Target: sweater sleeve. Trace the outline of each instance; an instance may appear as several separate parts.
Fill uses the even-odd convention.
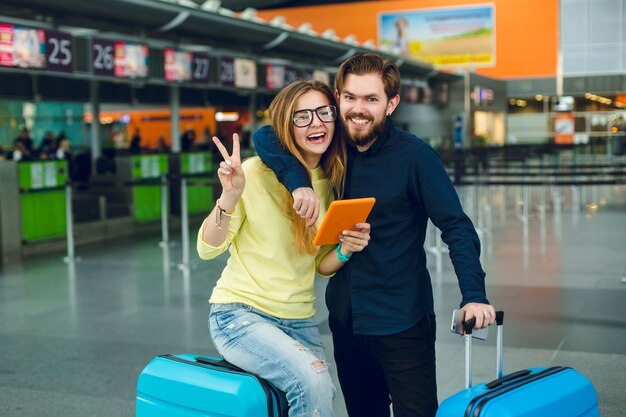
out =
[[[199,229],[196,242],[197,246],[196,246],[199,257],[204,260],[210,260],[215,258],[228,250],[228,249],[235,239],[238,232],[242,224],[246,218],[245,208],[244,205],[240,199],[236,206],[235,212],[230,219],[227,237],[221,245],[215,246],[210,245],[204,241],[202,237],[204,228],[208,225],[207,222],[216,221],[216,219],[210,217],[206,217]]]
[[[292,193],[295,189],[303,187],[312,188],[311,180],[306,170],[297,159],[282,146],[276,136],[271,126],[268,125],[261,128],[254,133],[252,139],[258,155],[263,162],[273,171],[280,182]]]
[[[470,302],[488,303],[485,288],[485,275],[480,262],[480,241],[472,222],[463,210],[455,189],[439,157],[434,150],[424,143],[419,149],[414,168],[413,192],[417,195],[428,216],[436,227],[440,229],[442,240],[448,245],[449,253],[459,284],[462,295],[461,307]]]

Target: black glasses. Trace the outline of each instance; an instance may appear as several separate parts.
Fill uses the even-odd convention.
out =
[[[306,127],[310,125],[313,121],[314,116],[313,113],[317,114],[318,118],[325,123],[329,123],[335,121],[337,116],[337,110],[335,106],[331,105],[325,105],[314,109],[306,109],[298,110],[293,113],[292,119],[295,126],[300,127]]]

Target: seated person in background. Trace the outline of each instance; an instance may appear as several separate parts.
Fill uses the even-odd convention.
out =
[[[141,138],[140,129],[138,128],[137,127],[131,139],[129,147],[129,151],[134,154],[139,154],[141,151]]]
[[[13,149],[12,156],[12,160],[17,162],[22,161],[33,161],[32,154],[27,148],[23,141],[16,141]]]
[[[34,152],[33,141],[30,137],[29,130],[25,127],[20,131],[20,135],[15,139],[13,143],[14,149],[14,153],[13,160],[32,160],[34,156],[33,154]],[[15,153],[17,150],[17,154]]]
[[[181,147],[183,152],[188,152],[192,150],[194,148],[195,144],[196,135],[194,130],[192,126],[187,126],[186,130],[181,137]]]
[[[52,131],[46,131],[46,132],[40,144],[37,149],[37,153],[40,159],[49,159],[54,158],[56,151],[56,142]]]
[[[205,126],[202,135],[202,139],[201,137],[200,143],[197,144],[197,148],[200,150],[206,151],[214,147],[215,147],[212,141],[213,134],[208,126]]]
[[[159,135],[156,151],[156,152],[161,153],[169,153],[170,151],[170,147],[167,142],[164,135],[163,134]]]
[[[369,242],[369,224],[358,224],[358,231],[345,231],[340,245],[316,247],[311,244],[317,227],[307,228],[306,223],[292,209],[293,200],[286,189],[279,183],[274,173],[255,156],[241,164],[239,136],[233,133],[233,150],[231,156],[219,139],[213,138],[224,159],[220,164],[217,173],[222,186],[222,193],[213,210],[205,220],[198,233],[197,249],[201,259],[213,259],[228,249],[231,255],[211,295],[209,324],[212,340],[220,354],[229,362],[268,381],[284,392],[290,405],[289,416],[333,416],[332,402],[335,392],[328,369],[314,308],[315,297],[314,280],[316,271],[323,276],[330,276],[343,266],[353,252],[360,252]],[[334,99],[328,86],[318,81],[298,81],[288,84],[270,104],[272,126],[281,144],[298,159],[310,177],[314,191],[321,201],[322,216],[332,199],[340,197],[344,182],[345,148],[335,130],[336,109]]]
[[[63,136],[57,143],[58,147],[55,154],[56,159],[61,160],[65,160],[63,159],[70,160],[71,158],[71,144],[67,136]]]

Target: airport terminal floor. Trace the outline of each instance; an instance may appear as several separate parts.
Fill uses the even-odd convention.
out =
[[[225,255],[211,262],[200,261],[193,251],[199,218],[190,222],[191,264],[187,273],[176,266],[182,260],[180,239],[165,249],[159,246],[160,235],[149,235],[76,249],[80,260],[67,264],[61,253],[27,258],[20,264],[3,267],[0,276],[0,416],[134,416],[136,381],[143,367],[156,355],[168,353],[192,353],[216,355],[207,331],[208,297],[226,261]],[[522,190],[517,187],[493,187],[486,189],[458,189],[465,207],[479,229],[483,246],[482,260],[487,276],[489,300],[499,309],[505,310],[504,351],[504,371],[509,372],[528,367],[559,365],[574,367],[589,378],[598,392],[601,415],[608,417],[626,416],[626,250],[626,186],[595,186],[531,191],[533,206],[522,207]],[[437,248],[434,231],[427,240],[429,266],[433,282],[438,327],[437,353],[439,401],[464,387],[464,339],[450,332],[450,315],[461,299],[448,256]],[[495,378],[495,330],[487,342],[474,342],[474,382]],[[332,349],[323,297],[325,280],[317,279],[318,317],[329,357]],[[558,205],[537,206],[540,191],[559,196]],[[347,416],[340,392],[334,403],[336,417]]]

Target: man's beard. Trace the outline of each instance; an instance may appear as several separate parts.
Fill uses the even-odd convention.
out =
[[[386,117],[383,117],[380,121],[375,121],[372,116],[362,113],[348,113],[344,116],[341,116],[342,122],[341,124],[346,137],[350,139],[355,146],[366,146],[372,142],[382,134],[384,130],[386,121]],[[351,133],[348,123],[348,120],[352,118],[357,118],[367,120],[372,124],[367,132],[359,132]]]

